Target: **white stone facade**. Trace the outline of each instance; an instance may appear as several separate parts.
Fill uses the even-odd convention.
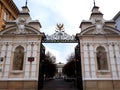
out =
[[[94,9],[99,8],[97,7],[93,7],[93,12],[92,12],[90,20],[85,22],[82,22],[80,28],[81,26],[81,33],[79,35],[80,39],[81,51],[82,60],[83,70],[83,75],[84,79],[116,79],[120,79],[120,64],[119,66],[120,62],[120,32],[115,29],[113,21],[105,21],[102,17],[104,16],[99,11],[95,13],[94,14]],[[101,46],[105,48],[105,51],[107,54],[108,70],[98,70],[97,60],[96,53],[97,52],[96,49],[100,46]],[[97,28],[96,27],[97,23],[95,23],[98,19],[103,22],[101,27],[100,30]],[[88,24],[89,21],[92,24]],[[87,27],[84,27],[85,26]],[[97,33],[94,33],[95,32]]]
[[[103,19],[103,14],[99,11],[99,7],[95,6],[94,6],[89,20],[87,22],[86,20],[82,21],[80,27],[82,32],[76,35],[79,37],[80,42],[81,56],[82,70],[83,82],[83,86],[84,90],[118,90],[120,89],[119,84],[120,86],[120,33],[118,29],[117,31],[115,27],[115,23],[113,20],[107,21]],[[104,57],[106,56],[106,58],[103,58],[101,60],[104,65],[105,62],[108,62],[103,66],[107,65],[107,69],[99,69],[100,63],[98,55],[98,51],[99,53],[100,51],[104,51]],[[102,47],[101,50],[97,48]],[[104,64],[103,61],[104,59],[105,59]],[[100,22],[102,23],[97,23]]]
[[[0,76],[1,74],[0,79],[4,80],[5,78],[6,80],[11,78],[11,79],[16,78],[16,79],[22,77],[24,79],[36,79],[37,81],[38,74],[38,70],[37,72],[38,63],[36,62],[39,62],[40,48],[39,49],[40,44],[40,40],[39,42],[37,41],[32,41],[31,38],[28,42],[28,39],[26,42],[26,40],[24,41],[25,38],[23,38],[23,41],[25,42],[19,42],[19,40],[17,37],[14,42],[14,40],[12,41],[2,41],[0,42],[1,46],[1,52],[0,56],[3,57],[3,62],[1,62],[1,69]],[[13,59],[15,46],[16,47],[20,45],[23,46],[25,50],[24,53],[25,55],[24,60],[24,64],[23,68],[24,67],[22,71],[20,70],[19,72],[18,70],[16,71],[12,70],[12,67]],[[34,57],[34,62],[30,63],[28,60],[28,57]],[[28,49],[28,48],[32,46],[32,49]]]
[[[114,79],[118,79],[116,80],[120,79],[120,67],[119,69],[120,65],[120,41],[119,43],[115,41],[111,42],[110,41],[106,41],[106,43],[105,43],[101,41],[100,43],[96,43],[92,41],[90,42],[91,41],[83,42],[83,44],[81,39],[81,48],[83,48],[82,54],[81,58],[82,56],[83,72],[83,79],[91,79],[89,80],[94,79],[92,80],[96,79],[94,80],[105,79],[109,79],[113,80]],[[97,46],[102,46],[106,48],[107,56],[108,65],[109,69],[107,70],[98,70],[97,64],[96,51],[96,47],[99,47]]]
[[[4,81],[5,80],[24,80],[34,80],[38,81],[39,68],[40,56],[40,52],[41,40],[43,36],[43,33],[40,32],[41,25],[40,24],[36,19],[36,21],[31,20],[28,11],[24,13],[24,9],[28,9],[27,8],[26,6],[20,14],[17,20],[9,22],[7,22],[5,30],[0,32],[0,58],[4,60],[1,60],[0,63],[0,80]],[[18,46],[20,46],[24,48],[24,53],[23,66],[22,70],[13,70],[13,61],[15,53],[14,54],[15,50]],[[29,57],[33,57],[34,59],[34,61],[30,62],[28,59]]]

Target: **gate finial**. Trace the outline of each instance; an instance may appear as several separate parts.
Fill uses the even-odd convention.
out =
[[[96,6],[96,4],[95,0],[92,2],[94,2],[94,6]]]
[[[28,0],[26,0],[25,6],[27,6]]]

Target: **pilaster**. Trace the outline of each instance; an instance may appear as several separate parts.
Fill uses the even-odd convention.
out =
[[[95,61],[94,48],[92,43],[90,43],[89,46],[90,57],[90,61],[91,71],[92,78],[96,78],[96,72]]]
[[[116,67],[115,61],[114,54],[113,44],[111,43],[110,42],[108,48],[109,46],[109,54],[111,67],[112,78],[117,78]]]
[[[90,74],[89,61],[88,50],[87,43],[85,43],[84,42],[83,47],[84,53],[83,51],[84,57],[84,66],[85,70],[84,68],[85,72],[84,70],[85,74],[85,78],[90,78]]]
[[[114,43],[115,56],[116,60],[116,69],[118,70],[116,70],[119,77],[120,77],[120,51],[119,53],[120,50],[118,44],[119,43]]]

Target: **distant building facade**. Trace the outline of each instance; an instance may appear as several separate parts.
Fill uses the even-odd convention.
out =
[[[81,50],[81,60],[82,66],[83,82],[83,86],[84,90],[119,90],[120,88],[120,32],[115,28],[115,24],[114,20],[111,20],[107,21],[103,19],[103,14],[99,11],[99,7],[95,6],[94,6],[89,20],[83,20],[80,25],[81,31],[77,36],[79,37]]]
[[[57,71],[55,78],[62,78],[63,76],[63,71],[62,71],[65,64],[60,62],[58,63],[56,63]]]
[[[17,7],[13,1],[14,0],[0,0],[0,31],[4,29],[3,28],[5,27],[5,22],[11,20],[15,20],[18,16],[19,11]]]
[[[120,29],[120,11],[114,16],[113,20],[116,22],[115,26],[119,31]]]

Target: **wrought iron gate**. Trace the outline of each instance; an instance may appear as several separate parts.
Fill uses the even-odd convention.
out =
[[[77,37],[76,39],[77,35],[75,36],[73,35],[71,36],[64,32],[66,31],[62,30],[64,29],[64,25],[62,24],[57,24],[56,30],[57,29],[54,34],[50,35],[51,36],[47,35],[44,37],[43,36],[42,43],[78,43],[78,44],[75,49],[76,63],[76,75],[77,81],[76,79],[77,84],[77,88],[81,90],[83,90],[83,86],[82,75],[82,68],[81,63],[80,48],[80,43],[78,38]],[[40,69],[39,74],[38,89],[39,90],[42,88],[43,88],[44,76],[44,61],[45,51],[45,47],[41,44],[40,56],[40,60],[39,71]]]
[[[76,65],[76,76],[77,88],[81,90],[83,90],[83,86],[82,75],[82,69],[81,58],[80,51],[80,47],[79,42],[78,44],[75,48],[75,53],[76,61],[75,65],[76,63],[75,67]]]
[[[44,78],[44,64],[45,52],[45,48],[41,43],[40,54],[39,67],[39,72],[38,85],[38,90],[42,89],[43,88]]]

